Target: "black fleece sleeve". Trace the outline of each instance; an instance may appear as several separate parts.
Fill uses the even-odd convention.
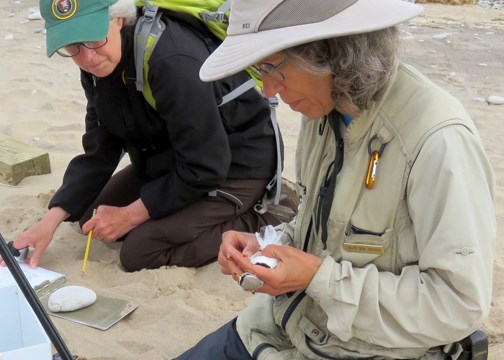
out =
[[[92,78],[87,74],[81,72],[81,81],[87,100],[87,105],[85,123],[86,131],[82,138],[84,153],[73,158],[66,169],[61,186],[50,201],[49,208],[59,206],[71,214],[67,221],[76,221],[80,219],[85,211],[91,204],[110,178],[118,164],[122,153],[122,144],[120,140],[110,134],[99,122],[93,102],[93,87]]]

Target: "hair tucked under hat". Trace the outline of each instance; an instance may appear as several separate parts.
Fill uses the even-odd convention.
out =
[[[301,44],[317,40],[348,35],[370,32],[390,27],[416,16],[424,9],[420,6],[400,0],[232,0],[230,22],[225,40],[210,56],[203,65],[200,71],[200,78],[205,81],[211,81],[231,75],[279,51]]]

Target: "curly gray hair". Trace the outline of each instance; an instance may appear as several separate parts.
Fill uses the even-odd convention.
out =
[[[135,4],[135,0],[116,0],[118,1],[109,7],[109,17],[112,19],[121,17],[125,19],[125,25],[132,25],[136,23],[137,15],[137,7]]]
[[[379,100],[389,85],[391,75],[397,54],[399,42],[399,29],[395,26],[386,29],[360,34],[338,37],[316,41],[296,46],[282,51],[284,55],[306,71],[315,75],[323,76],[329,74],[333,77],[332,95],[335,105],[345,100],[350,101],[361,110],[368,109],[373,101]]]

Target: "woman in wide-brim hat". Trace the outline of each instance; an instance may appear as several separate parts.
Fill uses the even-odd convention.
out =
[[[296,169],[301,205],[297,216],[282,235],[283,245],[269,245],[260,254],[280,261],[274,269],[252,264],[249,257],[260,248],[254,234],[228,232],[224,235],[219,257],[222,271],[243,284],[244,274],[254,274],[258,279],[255,296],[238,318],[207,337],[178,359],[443,359],[449,351],[455,359],[460,349],[455,343],[478,328],[489,314],[492,286],[492,264],[496,234],[496,224],[493,203],[494,177],[476,128],[460,102],[397,58],[399,31],[397,25],[419,14],[421,6],[398,0],[233,0],[227,38],[202,66],[199,77],[207,81],[216,80],[253,64],[263,74],[265,95],[278,94],[293,110],[303,114],[297,152]]]

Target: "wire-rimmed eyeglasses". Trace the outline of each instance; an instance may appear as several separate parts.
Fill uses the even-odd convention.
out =
[[[77,56],[80,52],[80,46],[83,46],[88,49],[98,49],[104,46],[108,43],[108,36],[103,39],[98,41],[93,41],[77,43],[72,44],[65,46],[61,48],[56,51],[60,56],[65,57],[72,57]]]
[[[286,60],[283,61],[279,63],[280,64],[275,65],[268,63],[262,63],[258,65],[252,65],[253,68],[257,71],[261,73],[261,75],[266,75],[276,81],[281,82],[285,80],[285,76],[284,75],[278,68],[284,64]]]

